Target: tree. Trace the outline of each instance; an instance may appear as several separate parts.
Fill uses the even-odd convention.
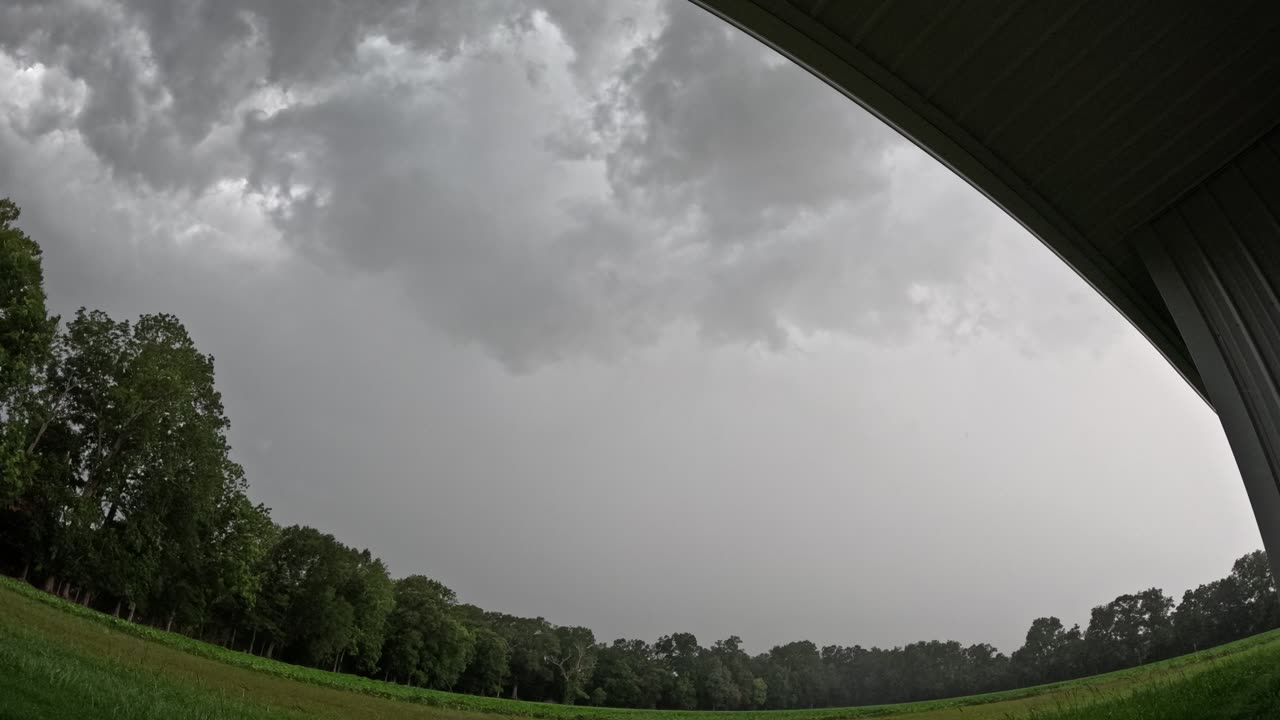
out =
[[[14,225],[20,214],[19,208],[8,198],[0,199],[0,507],[8,507],[23,491],[36,471],[27,436],[33,423],[33,402],[39,373],[49,353],[58,319],[48,316],[43,285],[42,251],[37,243]]]
[[[1083,637],[1077,624],[1068,630],[1057,617],[1041,617],[1034,620],[1027,632],[1024,645],[1012,654],[1012,663],[1026,684],[1040,684],[1068,678],[1076,674]]]
[[[505,640],[489,627],[469,627],[473,640],[473,650],[470,661],[458,680],[456,689],[461,692],[479,695],[499,695],[509,674],[509,649]]]
[[[656,657],[663,667],[665,677],[661,703],[663,708],[684,710],[697,708],[698,698],[697,674],[699,667],[699,659],[703,651],[695,636],[690,633],[675,633],[660,638],[653,646]]]
[[[708,653],[702,656],[697,677],[699,707],[712,710],[735,709],[741,702],[741,690],[730,672],[718,656]]]
[[[356,669],[361,672],[372,673],[378,668],[387,630],[388,617],[394,606],[394,585],[382,560],[372,556],[368,550],[357,551],[348,548],[349,575],[340,592],[352,606],[353,616],[353,632],[349,643],[341,650],[337,667],[341,668],[342,659],[348,656],[354,657]]]
[[[268,592],[283,598],[282,606],[281,639],[287,657],[306,664],[320,666],[336,661],[339,652],[350,645],[354,630],[354,611],[338,591],[345,581],[344,548],[331,536],[309,527],[293,526],[283,530],[269,566],[269,574],[266,585]]]
[[[254,628],[266,636],[268,656],[280,645],[285,657],[301,663],[338,670],[350,659],[360,671],[370,672],[376,667],[385,647],[385,628],[392,605],[391,583],[383,563],[366,551],[359,551],[341,544],[332,536],[306,526],[292,526],[283,530],[264,563],[265,575],[260,596],[251,614]]]
[[[601,703],[612,707],[644,708],[651,709],[657,707],[661,695],[664,672],[651,646],[642,640],[631,640],[619,639],[597,651],[592,685],[603,693]]]
[[[983,642],[965,647],[963,654],[966,665],[957,689],[956,695],[970,694],[974,692],[988,692],[1003,689],[1007,686],[1010,668],[1010,658],[999,652],[994,646]]]
[[[242,630],[248,635],[248,651],[253,653],[260,629],[254,612],[261,598],[268,554],[277,541],[279,530],[271,520],[269,511],[265,506],[253,504],[243,492],[230,488],[219,505],[219,518],[215,525],[217,530],[208,550],[208,562],[213,582],[209,604],[215,621],[232,634],[228,644],[234,645],[235,632]]]
[[[1131,665],[1141,665],[1153,659],[1153,655],[1165,650],[1170,643],[1172,599],[1155,587],[1139,593],[1122,595],[1106,605],[1095,607],[1092,612],[1089,626],[1085,634],[1086,650],[1095,671],[1102,672]]]
[[[768,654],[768,665],[772,672],[764,676],[770,691],[769,707],[786,708],[812,708],[821,703],[825,695],[825,674],[820,653],[815,644],[809,641],[798,641],[772,648]]]
[[[199,352],[183,324],[174,315],[142,315],[133,326],[118,323],[120,345],[105,391],[108,405],[95,408],[95,415],[106,436],[88,441],[92,452],[81,473],[84,488],[81,520],[100,539],[94,545],[114,552],[114,562],[99,564],[107,573],[90,573],[94,589],[131,600],[143,599],[153,611],[199,626],[207,619],[207,554],[219,531],[219,504],[231,493],[243,492],[243,470],[230,460],[225,434],[229,424],[214,384],[213,358]]]
[[[736,701],[728,707],[749,709],[761,707],[764,702],[764,697],[756,698],[764,681],[753,675],[750,658],[742,648],[742,639],[736,635],[716,642],[706,651],[718,660],[728,674],[736,689]]]
[[[1253,634],[1280,627],[1280,597],[1265,551],[1257,550],[1236,560],[1229,576],[1240,589],[1242,605],[1247,609],[1247,623],[1246,634]]]
[[[1173,629],[1179,649],[1185,652],[1190,652],[1248,636],[1252,628],[1251,609],[1246,600],[1244,590],[1235,576],[1228,576],[1185,592],[1181,601],[1172,614]]]
[[[558,647],[545,657],[546,662],[558,671],[562,684],[562,700],[564,704],[573,705],[577,699],[589,697],[584,690],[586,682],[590,679],[593,670],[596,650],[594,636],[590,629],[583,627],[559,627],[554,630]]]
[[[475,647],[475,636],[453,613],[456,597],[453,591],[437,581],[420,575],[413,575],[394,582],[394,608],[388,618],[387,644],[384,649],[387,670],[408,682],[450,691],[471,662]]]
[[[556,678],[555,671],[546,658],[559,650],[558,640],[552,625],[542,618],[524,618],[498,613],[490,613],[488,617],[492,628],[506,641],[510,652],[509,661],[510,673],[508,681],[509,696],[513,699],[541,700],[551,697],[552,687]]]
[[[102,312],[81,310],[55,339],[36,390],[30,394],[23,452],[36,464],[19,504],[28,517],[18,518],[19,534],[41,539],[39,562],[54,587],[56,575],[80,585],[86,605],[98,594],[165,613],[200,623],[204,620],[208,574],[201,571],[210,542],[218,530],[217,506],[229,487],[245,485],[241,471],[230,459],[225,435],[228,424],[214,382],[213,359],[199,352],[182,323],[170,315],[144,315],[134,324],[114,320]]]

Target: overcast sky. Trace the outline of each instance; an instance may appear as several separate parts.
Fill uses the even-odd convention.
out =
[[[1086,623],[1090,606],[1154,585],[1174,594],[1227,573],[1233,559],[1261,543],[1217,418],[1138,334],[1068,268],[978,193],[854,104],[741,33],[684,2],[342,2],[338,0],[4,0],[0,5],[0,191],[23,206],[22,226],[43,245],[50,303],[64,315],[85,304],[122,316],[173,311],[215,359],[236,457],[278,522],[311,524],[382,556],[395,574],[428,573],[480,607],[592,627],[600,640],[693,631],[704,644],[738,633],[753,652],[793,639],[872,646],[943,637],[1015,650],[1034,616]]]

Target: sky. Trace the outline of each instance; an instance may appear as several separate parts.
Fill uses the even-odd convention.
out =
[[[693,632],[704,645],[736,633],[754,653],[787,641],[891,646],[928,638],[990,643],[1012,652],[1039,615],[1086,624],[1090,607],[1154,585],[1173,595],[1228,573],[1232,560],[1261,543],[1218,419],[1146,341],[1071,270],[975,190],[863,110],[762,45],[682,0],[628,2],[336,0],[8,0],[0,4],[0,192],[23,207],[20,225],[43,246],[49,304],[65,317],[82,305],[125,317],[174,312],[215,360],[235,457],[278,523],[313,525],[383,557],[394,575],[429,574],[480,607],[594,628],[598,640]]]

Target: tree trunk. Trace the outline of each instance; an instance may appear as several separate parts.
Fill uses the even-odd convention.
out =
[[[518,700],[518,680],[513,680],[511,699],[514,700]]]
[[[171,632],[173,622],[175,617],[176,611],[171,611],[168,617],[165,630],[167,632]]]
[[[29,572],[30,568],[30,560],[25,560],[23,567],[22,572],[19,579],[23,582],[27,582]]]
[[[76,588],[74,593],[72,597],[72,601],[76,603],[80,602],[82,591],[83,593],[83,588]]]
[[[82,602],[81,604],[85,607],[90,607],[95,594],[91,591],[85,591],[83,595]]]
[[[115,618],[119,618],[122,607],[122,601],[118,599],[113,611],[113,615]]]
[[[57,585],[57,580],[55,576],[51,575],[44,581],[43,590],[47,593],[53,594]]]
[[[274,651],[275,647],[275,641],[273,640],[269,642],[266,651],[266,657],[269,659],[273,658]]]
[[[248,650],[249,654],[253,654],[254,647],[256,640],[256,636],[257,632],[256,628],[252,631],[251,638]]]
[[[230,649],[235,650],[234,646],[236,635],[237,628],[233,627],[228,645]]]
[[[136,609],[136,604],[130,600],[129,607],[129,612],[127,620],[133,623]]]

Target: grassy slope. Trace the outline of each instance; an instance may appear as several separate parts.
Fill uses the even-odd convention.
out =
[[[1000,693],[901,705],[774,712],[684,713],[571,707],[468,696],[418,689],[274,662],[115,619],[53,598],[25,585],[0,578],[0,718],[125,717],[162,718],[292,718],[301,716],[343,718],[431,718],[435,720],[481,720],[480,713],[568,720],[594,718],[605,720],[697,720],[705,715],[719,720],[826,720],[911,714],[915,720],[1033,717],[1052,720],[1101,717],[1128,718],[1216,717],[1223,718],[1280,717],[1280,630],[1215,649],[1135,669],[1080,680]]]

